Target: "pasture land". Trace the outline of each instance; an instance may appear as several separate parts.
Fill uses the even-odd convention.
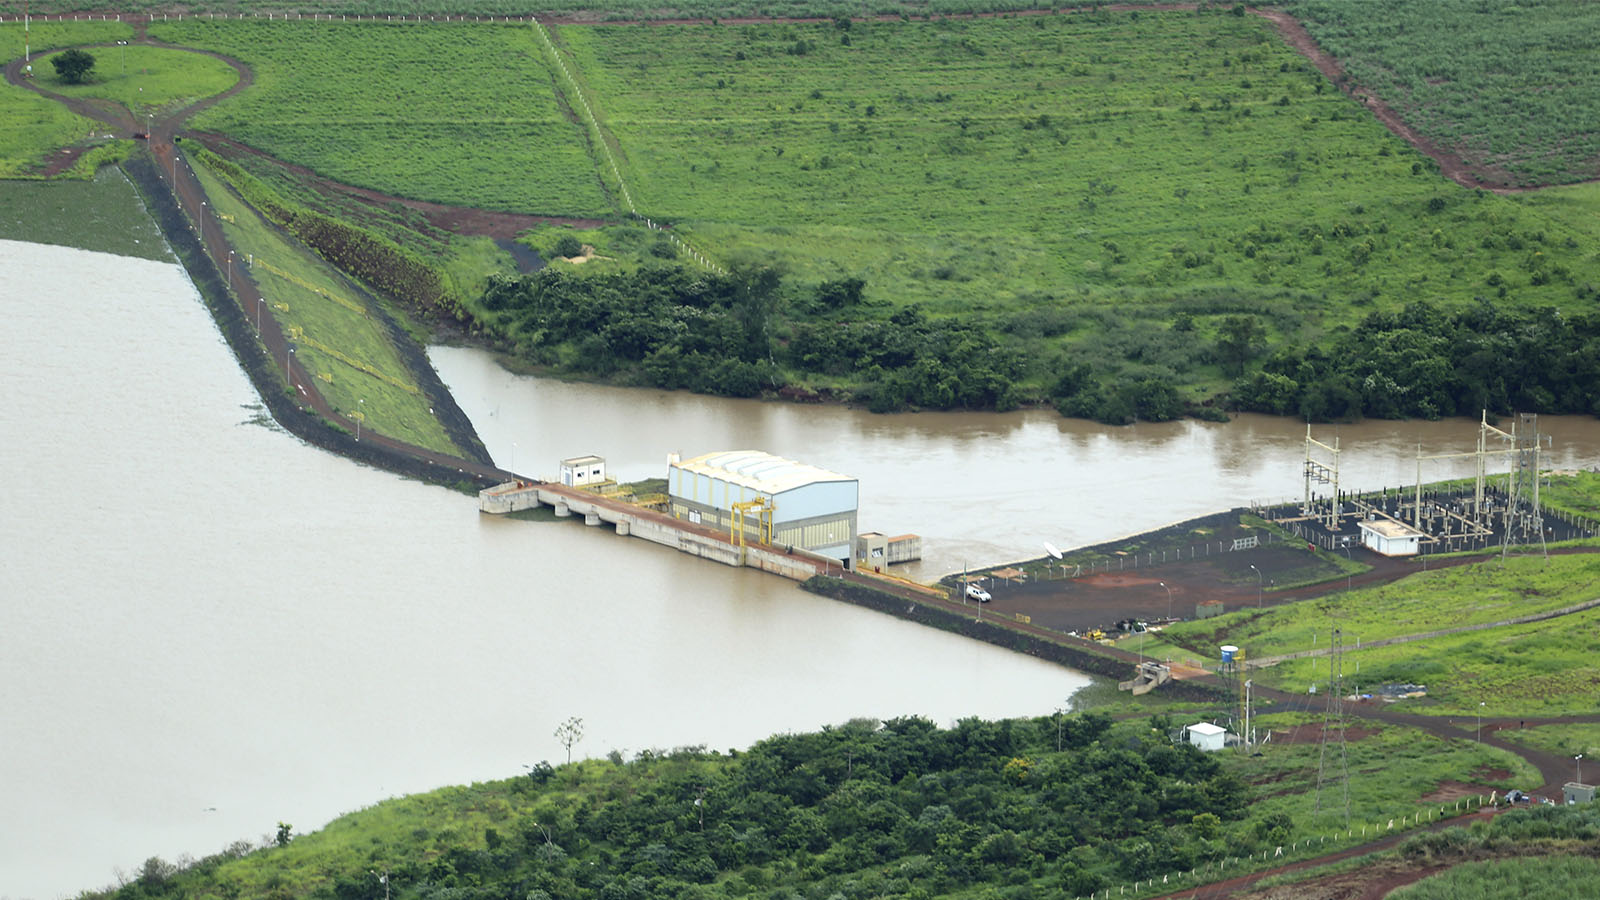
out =
[[[290,334],[298,362],[317,379],[318,388],[336,410],[348,416],[360,412],[368,428],[417,445],[452,454],[461,453],[430,411],[428,402],[400,358],[380,322],[366,311],[365,301],[344,278],[264,222],[196,158],[195,171],[220,217],[229,242],[239,253],[233,264],[234,279],[253,278],[276,318]],[[255,311],[246,309],[246,316],[253,319]]]
[[[886,23],[554,28],[604,126],[620,148],[623,174],[644,214],[673,223],[724,263],[744,258],[777,263],[798,283],[850,275],[865,278],[867,296],[892,308],[921,302],[934,313],[976,320],[1037,362],[1069,351],[1101,372],[1168,375],[1215,388],[1223,382],[1215,348],[1222,316],[1244,312],[1261,316],[1269,343],[1313,343],[1375,311],[1426,298],[1454,307],[1488,294],[1508,305],[1582,309],[1581,285],[1600,279],[1592,224],[1442,181],[1431,162],[1399,142],[1254,17],[1153,11],[1099,12],[1049,16]],[[1559,264],[1563,278],[1533,278],[1530,267]]]
[[[0,178],[26,177],[42,170],[51,151],[83,140],[105,129],[98,123],[70,112],[57,102],[10,84],[0,83],[0,121],[6,125],[0,129]],[[57,48],[125,39],[133,34],[131,27],[117,22],[36,23],[29,30],[35,75],[41,85],[53,90],[57,87],[55,73],[41,52]],[[0,24],[0,60],[9,61],[24,56],[24,37],[21,23],[8,21]],[[107,56],[104,50],[96,47],[97,71],[103,71]]]
[[[519,212],[595,216],[616,212],[601,189],[583,131],[566,117],[547,65],[548,56],[531,25],[523,24],[406,24],[291,21],[184,20],[151,23],[149,34],[163,41],[220,52],[249,64],[257,76],[253,88],[198,115],[191,126],[225,133],[285,161],[305,165],[334,180],[409,198]]]
[[[1514,4],[1396,0],[1370,0],[1357,4],[1333,0],[1292,0],[1284,4],[1357,83],[1374,91],[1428,141],[1459,156],[1491,184],[1538,185],[1600,178],[1600,72],[1592,63],[1600,53],[1600,7],[1586,0],[1535,0]]]
[[[1594,662],[1600,649],[1600,608],[1551,619],[1375,647],[1375,641],[1503,620],[1562,608],[1593,599],[1600,579],[1600,555],[1574,554],[1550,557],[1522,556],[1421,573],[1384,586],[1334,594],[1262,611],[1246,610],[1211,619],[1184,622],[1166,629],[1162,638],[1207,657],[1220,642],[1242,646],[1251,659],[1326,648],[1335,621],[1343,632],[1346,690],[1390,683],[1419,683],[1428,687],[1427,700],[1405,702],[1418,712],[1469,716],[1481,707],[1490,716],[1549,716],[1593,711],[1593,698],[1600,689],[1600,666]],[[1330,676],[1330,660],[1325,656],[1287,660],[1251,672],[1258,683],[1301,694],[1314,682],[1324,691]]]
[[[199,100],[225,91],[238,81],[236,70],[221,61],[203,54],[136,44],[124,47],[97,47],[90,50],[96,57],[96,65],[89,80],[81,85],[66,84],[56,77],[48,57],[35,70],[48,73],[41,77],[41,84],[67,97],[104,99],[120,104],[129,110],[141,126],[146,116],[191,104]]]

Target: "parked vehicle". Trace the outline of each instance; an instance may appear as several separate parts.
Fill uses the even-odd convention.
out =
[[[966,587],[966,596],[981,603],[987,603],[991,601],[992,597],[989,592],[980,587],[976,584],[968,584]]]

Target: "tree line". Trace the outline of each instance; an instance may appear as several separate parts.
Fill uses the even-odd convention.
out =
[[[1240,410],[1298,416],[1309,421],[1473,415],[1482,410],[1501,415],[1517,410],[1559,414],[1600,414],[1600,316],[1589,314],[1567,315],[1552,306],[1529,312],[1508,312],[1483,299],[1469,308],[1449,312],[1422,301],[1393,312],[1374,312],[1326,349],[1289,347],[1270,354],[1258,370],[1235,382],[1231,402]]]
[[[462,808],[506,810],[483,823],[467,828],[432,804],[429,828],[398,808],[387,818],[384,805],[362,814],[370,841],[345,824],[239,860],[227,855],[182,873],[139,879],[115,894],[120,899],[236,893],[248,879],[229,868],[259,861],[288,894],[333,900],[392,898],[635,900],[662,898],[925,898],[987,885],[1008,898],[1082,896],[1107,886],[1190,868],[1278,840],[1282,822],[1246,823],[1250,789],[1212,757],[1170,737],[1171,723],[1162,718],[1114,726],[1104,713],[996,721],[967,718],[946,729],[919,717],[855,721],[815,733],[772,736],[744,752],[715,753],[696,748],[560,767],[538,766],[511,782],[451,790]]]
[[[480,319],[517,354],[535,363],[634,384],[743,397],[776,391],[789,383],[786,372],[839,377],[853,385],[846,396],[877,411],[922,408],[1010,409],[1018,405],[1023,363],[974,323],[930,316],[918,306],[903,308],[881,321],[861,314],[863,281],[852,278],[826,281],[809,288],[789,288],[774,268],[759,266],[736,267],[726,276],[667,265],[647,265],[633,272],[584,276],[548,268],[526,276],[492,278],[480,302]]]

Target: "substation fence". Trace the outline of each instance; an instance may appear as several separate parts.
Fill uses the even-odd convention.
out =
[[[1063,562],[1053,564],[1064,574],[1070,570],[1073,578],[1098,573],[1136,570],[1142,567],[1196,559],[1233,552],[1255,549],[1274,543],[1284,543],[1282,536],[1269,532],[1262,535],[1157,551],[1151,551],[1083,564]]]
[[[1232,870],[1261,870],[1277,864],[1285,865],[1333,852],[1342,842],[1354,846],[1415,827],[1496,803],[1497,791],[1486,795],[1477,795],[1457,800],[1452,805],[1427,808],[1377,822],[1348,825],[1343,835],[1334,832],[1242,855],[1228,856],[1185,871],[1171,872],[1096,891],[1090,895],[1078,896],[1074,900],[1108,900],[1113,897],[1136,896],[1143,894],[1161,894],[1204,886],[1223,879]]]

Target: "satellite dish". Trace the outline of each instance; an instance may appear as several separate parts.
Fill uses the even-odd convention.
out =
[[[1047,553],[1053,558],[1058,560],[1062,558],[1063,554],[1055,545],[1050,542],[1046,541],[1043,545]]]

